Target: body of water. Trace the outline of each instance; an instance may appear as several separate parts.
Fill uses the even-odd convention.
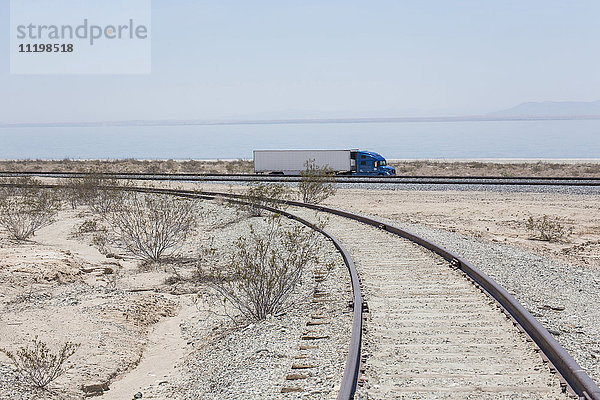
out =
[[[562,121],[489,121],[370,123],[336,123],[241,125],[134,126],[112,127],[36,127],[0,128],[0,159],[61,159],[65,158],[96,159],[132,158],[149,159],[225,159],[252,158],[253,149],[348,149],[353,148],[375,151],[390,159],[536,158],[600,158],[600,120],[566,120]]]

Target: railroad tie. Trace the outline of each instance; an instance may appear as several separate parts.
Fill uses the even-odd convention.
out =
[[[291,368],[292,370],[307,369],[314,368],[318,366],[315,364],[292,364]]]
[[[309,321],[305,324],[308,326],[316,326],[329,324],[331,322],[326,321],[319,320],[315,321]]]
[[[313,309],[310,319],[306,322],[306,326],[317,328],[330,324],[329,317],[327,314],[327,308],[324,304],[331,301],[327,291],[319,288],[319,284],[327,280],[327,271],[318,269],[313,271],[313,277],[315,284],[311,301]],[[291,381],[300,381],[308,379],[315,375],[309,371],[318,367],[317,363],[314,361],[310,355],[305,353],[294,356],[294,361],[290,368],[291,372],[285,376],[286,382]],[[330,338],[329,334],[325,333],[321,330],[311,329],[306,329],[302,334],[301,341],[316,341]],[[298,386],[286,386],[281,388],[281,393],[292,393],[303,392],[311,389]],[[320,347],[316,345],[300,345],[299,348],[301,352],[316,350]]]
[[[316,332],[306,332],[302,337],[301,339],[304,340],[315,340],[326,339],[330,338],[330,335],[323,334]]]
[[[285,393],[302,392],[303,390],[304,389],[297,387],[284,387],[281,389],[281,393]]]
[[[289,374],[286,376],[286,380],[300,380],[309,378],[309,375],[305,374]]]

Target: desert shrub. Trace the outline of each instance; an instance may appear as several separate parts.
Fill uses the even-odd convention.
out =
[[[84,178],[62,178],[64,179],[59,179],[58,184],[60,188],[59,191],[64,201],[70,205],[72,209],[76,209],[78,205],[84,204],[84,192],[86,188],[84,185]]]
[[[196,204],[192,201],[167,195],[144,194],[133,192],[125,192],[114,210],[107,214],[107,220],[114,229],[129,252],[144,262],[161,262],[164,257],[174,254],[181,246],[186,239],[195,229],[198,223],[198,218],[196,210]]]
[[[53,189],[42,188],[38,182],[30,178],[21,178],[7,182],[12,186],[3,186],[0,195],[0,225],[10,233],[16,240],[25,240],[34,235],[37,230],[52,223],[54,217],[61,208],[61,199]]]
[[[100,224],[98,220],[92,219],[87,219],[81,223],[77,228],[77,234],[81,235],[83,234],[96,232],[101,231],[103,232],[106,231],[106,228]]]
[[[14,353],[5,349],[0,348],[0,352],[4,353],[12,362],[15,366],[20,376],[31,385],[38,388],[44,388],[62,374],[65,370],[65,363],[76,351],[79,345],[71,342],[65,342],[57,352],[52,352],[47,345],[36,337],[33,340],[31,346],[22,347]]]
[[[595,164],[597,165],[586,165],[584,172],[587,174],[599,174],[600,172],[600,164]]]
[[[240,159],[234,160],[223,162],[227,173],[231,174],[234,173],[249,173],[253,171],[253,164],[251,161]]]
[[[567,227],[565,221],[558,217],[550,217],[547,215],[537,218],[530,216],[526,221],[526,227],[532,234],[533,238],[540,240],[553,242],[563,240],[572,234],[572,228]]]
[[[105,232],[101,232],[92,236],[92,244],[97,247],[100,253],[105,254],[109,254],[108,242],[108,238],[106,233]]]
[[[253,183],[244,191],[242,200],[250,204],[243,204],[235,205],[237,208],[248,213],[252,216],[262,216],[267,212],[261,207],[266,206],[274,207],[279,205],[275,200],[284,200],[290,198],[288,189],[285,185],[281,184]]]
[[[320,246],[317,233],[301,226],[290,228],[282,226],[281,217],[269,217],[267,229],[259,233],[252,226],[249,234],[238,238],[235,244],[236,250],[228,264],[222,268],[216,269],[213,273],[212,285],[221,296],[237,310],[242,318],[250,320],[261,320],[270,315],[281,313],[291,304],[291,298],[296,287],[300,283],[305,268],[312,262],[318,262]]]
[[[60,181],[61,189],[64,198],[74,209],[79,205],[85,205],[89,206],[91,210],[101,215],[104,215],[112,210],[119,201],[123,194],[123,185],[119,180],[112,178],[108,178],[100,173],[92,172],[78,178],[68,178]]]
[[[298,191],[303,202],[307,203],[316,204],[320,203],[332,195],[336,193],[335,180],[335,175],[334,170],[326,166],[321,167],[315,164],[315,160],[308,160],[305,164],[305,170],[301,172],[301,181],[298,185]]]
[[[70,205],[72,209],[76,209],[80,201],[77,195],[76,187],[74,181],[77,178],[66,178],[58,180],[58,183],[60,187],[59,192],[62,198],[66,203]]]
[[[486,166],[485,165],[483,162],[473,161],[465,164],[465,165],[467,168],[476,169],[482,169]]]
[[[201,280],[210,279],[211,271],[219,263],[220,257],[218,250],[214,245],[214,237],[211,237],[200,249],[197,257],[196,268],[194,275],[197,280]]]

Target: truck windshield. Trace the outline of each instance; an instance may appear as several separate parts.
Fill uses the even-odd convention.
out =
[[[381,166],[386,166],[386,161],[380,161],[379,164]]]

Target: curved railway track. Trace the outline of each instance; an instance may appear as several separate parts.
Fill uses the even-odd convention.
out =
[[[369,389],[358,392],[368,393],[368,399],[490,399],[505,398],[556,399],[565,398],[557,381],[550,375],[532,346],[495,307],[495,302],[466,280],[462,271],[448,267],[449,263],[441,257],[383,229],[367,225],[351,219],[337,216],[329,219],[328,231],[338,238],[354,257],[362,280],[369,311],[364,338],[367,361],[363,376]],[[311,220],[310,213],[293,210],[304,218]]]
[[[560,392],[549,383],[549,375],[540,369],[526,343],[527,336],[538,346],[551,371],[559,374],[563,386],[581,399],[600,400],[600,389],[573,359],[522,305],[505,290],[463,258],[429,241],[379,220],[335,209],[290,201],[277,201],[302,210],[294,214],[268,206],[267,210],[283,214],[321,232],[331,239],[342,255],[351,275],[353,290],[353,326],[350,346],[338,399],[352,399],[357,386],[360,371],[363,311],[368,306],[363,301],[357,272],[351,254],[355,253],[362,272],[369,282],[366,286],[370,297],[371,321],[376,320],[378,324],[369,324],[366,337],[369,361],[364,377],[369,380],[371,398],[379,399],[398,398],[512,398],[560,398]],[[222,198],[234,202],[249,201],[238,195],[222,193],[150,188],[128,188],[139,191],[208,199]],[[323,231],[310,221],[309,208],[332,215],[331,233]],[[494,302],[525,335],[521,337],[489,305]],[[476,288],[487,294],[488,298],[481,295]],[[370,242],[365,247],[365,236]],[[461,274],[468,279],[459,279]]]
[[[525,395],[531,398],[556,398],[543,378],[532,379],[533,375],[539,372],[532,359],[522,352],[511,352],[520,339],[505,329],[493,329],[481,338],[481,332],[460,326],[460,314],[468,314],[476,326],[485,313],[472,303],[470,296],[457,296],[465,287],[465,281],[455,287],[459,292],[445,291],[451,281],[449,276],[443,276],[449,270],[430,260],[424,262],[430,266],[414,274],[402,253],[394,249],[396,259],[391,261],[389,240],[384,239],[380,253],[387,262],[382,265],[367,253],[363,261],[371,264],[371,274],[382,274],[377,281],[388,287],[378,295],[385,305],[378,309],[381,316],[389,316],[401,309],[416,318],[417,326],[403,326],[408,329],[415,328],[427,342],[433,332],[418,325],[429,319],[448,323],[437,327],[442,344],[436,347],[434,342],[425,343],[425,347],[434,348],[419,365],[424,369],[419,371],[416,365],[410,366],[411,374],[406,375],[406,366],[398,359],[380,354],[376,356],[386,358],[385,362],[400,363],[405,375],[387,371],[383,375],[389,378],[381,394],[381,399],[393,398],[408,398],[399,393],[422,393],[417,398],[425,398],[426,392],[434,396],[429,398],[453,398],[450,393],[458,394],[458,398],[464,398],[468,391],[450,390],[445,393],[439,393],[439,387],[457,384],[456,378],[464,379],[459,387],[469,387],[475,398],[483,398],[481,394],[487,391],[495,399],[500,392],[507,398]],[[577,363],[533,316],[510,294],[477,268],[461,257],[425,239],[376,219],[326,207],[290,201],[278,201],[288,205],[325,212],[351,221],[355,224],[372,226],[378,234],[383,233],[401,237],[434,253],[454,270],[459,271],[481,291],[487,293],[512,322],[539,347],[552,372],[558,372],[562,386],[581,399],[600,400],[600,389]],[[462,359],[463,373],[445,375],[431,368],[430,358],[444,355],[458,355]],[[365,236],[357,233],[356,225],[349,224],[332,230],[335,236],[346,237],[349,243],[364,243]],[[437,376],[442,378],[441,382],[413,387],[409,383],[402,390],[395,383],[398,378],[410,383],[417,376],[433,379]],[[411,281],[424,291],[410,292],[415,289],[410,283],[404,282],[404,291],[397,284],[397,275],[404,266],[405,276],[413,275],[418,277]],[[400,338],[404,335],[396,322],[392,321],[390,326],[381,337],[394,341],[393,334]],[[445,333],[448,328],[462,330],[467,336],[454,341]],[[498,370],[489,368],[490,364],[504,368],[504,376],[510,379],[493,381],[493,377],[498,375]],[[222,196],[226,198],[241,199],[239,195],[220,193],[203,193],[209,197]],[[482,342],[474,346],[461,342],[469,336],[473,338],[479,337]],[[358,371],[352,374],[346,369],[342,389],[350,377],[358,378]],[[437,311],[428,310],[434,300],[442,300]],[[414,303],[412,308],[396,308],[408,299]],[[338,399],[353,398],[352,391],[349,398],[341,390]],[[520,358],[524,358],[525,366],[512,364]],[[395,354],[402,354],[402,345],[394,349]],[[450,361],[448,370],[455,370],[456,366]],[[356,318],[358,305],[355,298],[354,309]],[[419,321],[419,316],[425,315],[421,311],[426,311],[424,321]],[[452,312],[457,310],[458,314],[454,320]],[[473,363],[479,355],[479,365]],[[457,303],[444,304],[444,300]],[[486,348],[485,352],[480,352],[478,348]],[[525,369],[515,373],[520,367]],[[492,338],[492,343],[485,341]]]
[[[488,177],[482,176],[463,177],[457,176],[403,176],[389,177],[367,176],[348,176],[340,175],[335,177],[336,183],[369,184],[380,184],[399,185],[403,184],[444,185],[486,185],[505,186],[509,185],[518,186],[550,186],[591,187],[600,186],[600,177],[590,177],[586,178],[574,177],[512,177],[492,176]],[[179,173],[169,174],[123,173],[107,173],[101,175],[108,178],[155,181],[193,181],[216,182],[286,182],[290,183],[299,182],[301,178],[297,176],[287,176],[252,174],[183,174]],[[63,178],[83,177],[90,174],[75,172],[29,171],[16,172],[10,171],[0,171],[0,177],[36,176],[40,177]]]

